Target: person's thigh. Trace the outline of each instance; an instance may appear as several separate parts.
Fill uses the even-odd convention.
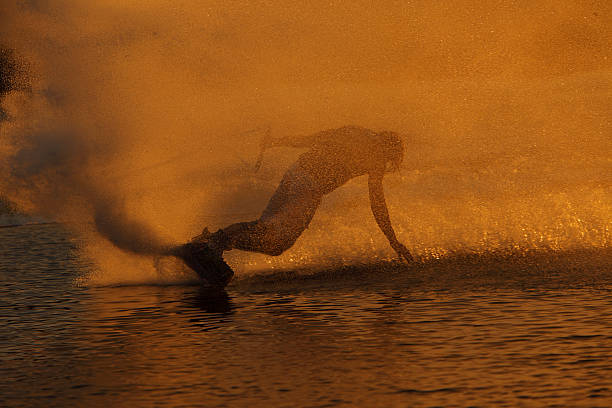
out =
[[[267,217],[263,217],[259,220],[269,238],[274,241],[277,246],[289,248],[309,225],[321,201],[320,197],[310,196],[303,196],[286,203],[278,208],[274,213]]]

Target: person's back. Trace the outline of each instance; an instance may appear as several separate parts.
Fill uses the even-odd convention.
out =
[[[318,192],[323,195],[331,192],[351,179],[365,174],[385,170],[385,159],[381,147],[381,139],[380,135],[368,129],[355,126],[346,126],[341,128],[324,131],[311,136],[308,141],[303,141],[304,145],[296,147],[309,147],[308,151],[299,156],[296,166],[301,170],[309,174],[317,186]]]

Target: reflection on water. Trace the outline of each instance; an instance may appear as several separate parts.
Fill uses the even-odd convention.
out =
[[[224,406],[590,406],[609,406],[612,401],[609,356],[612,352],[612,311],[610,254],[599,252],[577,261],[578,253],[543,259],[517,260],[513,266],[501,259],[478,262],[468,259],[428,264],[409,271],[391,264],[320,273],[308,276],[288,273],[244,278],[220,294],[198,286],[76,287],[73,280],[88,267],[71,254],[74,243],[56,227],[40,226],[0,231],[0,352],[1,366],[0,405],[5,406]]]

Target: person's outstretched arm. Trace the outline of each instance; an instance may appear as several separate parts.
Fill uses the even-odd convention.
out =
[[[314,145],[331,136],[332,131],[323,131],[308,135],[302,136],[271,137],[269,128],[261,142],[260,151],[255,166],[255,171],[259,170],[262,164],[264,152],[268,149],[274,147],[312,148]]]
[[[307,135],[278,137],[271,137],[269,128],[262,142],[262,148],[279,147],[310,148],[318,144],[337,143],[345,142],[348,140],[352,142],[358,137],[374,134],[372,131],[358,126],[349,125],[335,129],[328,129]]]
[[[332,132],[327,130],[308,135],[278,137],[265,137],[263,144],[263,148],[280,147],[309,148],[320,142],[330,136]]]
[[[368,180],[369,194],[371,209],[378,225],[389,241],[391,246],[399,256],[409,262],[413,262],[414,260],[408,249],[398,240],[392,227],[386,203],[382,181],[384,174],[384,170],[378,170],[380,171],[370,172]]]

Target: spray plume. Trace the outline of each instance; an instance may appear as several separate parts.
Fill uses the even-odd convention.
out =
[[[0,191],[22,208],[67,223],[86,236],[86,249],[108,274],[106,259],[124,257],[121,251],[148,254],[191,237],[207,224],[212,228],[258,216],[281,174],[296,154],[288,151],[270,152],[257,175],[252,172],[263,132],[242,132],[270,124],[276,134],[302,134],[349,124],[402,132],[406,137],[406,161],[400,175],[387,178],[386,185],[392,218],[402,239],[422,258],[438,257],[453,251],[488,251],[508,248],[565,249],[575,247],[610,247],[612,226],[612,111],[611,6],[605,1],[566,2],[546,1],[534,5],[500,2],[372,2],[288,4],[284,2],[194,2],[155,0],[123,4],[110,0],[94,2],[6,0],[0,5],[2,47],[28,68],[29,86],[2,91]],[[391,255],[368,212],[365,184],[358,179],[327,198],[311,227],[288,254],[274,260],[255,255],[233,255],[244,268],[268,267],[289,262],[321,262],[330,252],[337,261]]]

